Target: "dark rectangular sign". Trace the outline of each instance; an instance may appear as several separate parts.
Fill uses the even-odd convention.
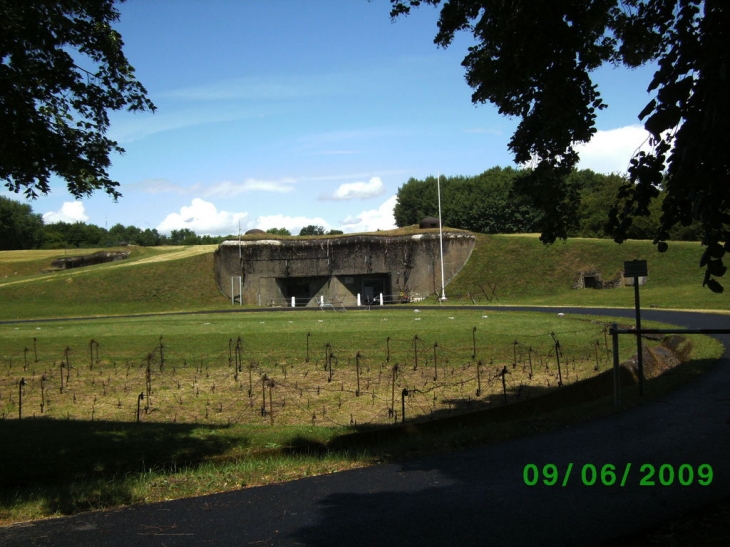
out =
[[[630,261],[624,261],[624,277],[641,277],[648,276],[647,261],[645,260],[634,260]]]

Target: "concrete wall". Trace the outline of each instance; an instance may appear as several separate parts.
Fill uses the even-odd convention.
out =
[[[124,251],[99,251],[92,254],[78,256],[62,257],[55,259],[52,263],[53,267],[61,269],[69,269],[94,265],[125,259],[129,257],[130,252]]]
[[[225,241],[215,252],[216,281],[221,291],[231,299],[231,277],[242,276],[243,303],[264,306],[289,305],[292,296],[297,297],[297,305],[317,305],[316,300],[321,296],[347,306],[355,305],[357,293],[377,296],[381,292],[388,297],[398,298],[402,293],[413,298],[426,297],[441,291],[441,270],[438,232],[430,231],[413,235],[356,235],[321,238],[273,239],[247,237],[241,241]],[[446,284],[455,276],[467,261],[475,245],[475,238],[471,233],[447,231],[443,235],[444,261],[444,277]],[[239,286],[237,278],[233,285],[234,298],[239,299]]]

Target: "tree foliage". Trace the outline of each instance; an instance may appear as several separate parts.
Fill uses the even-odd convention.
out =
[[[650,214],[650,205],[665,189],[661,218],[653,237],[660,251],[666,250],[672,229],[699,223],[707,250],[700,263],[706,268],[705,283],[715,292],[723,289],[715,279],[725,273],[722,257],[730,247],[730,135],[730,101],[726,100],[730,81],[730,5],[723,0],[522,0],[516,3],[496,0],[392,0],[392,17],[403,15],[421,4],[441,5],[435,44],[447,48],[458,31],[470,31],[476,41],[463,60],[468,84],[474,89],[472,100],[476,103],[492,102],[502,114],[517,118],[520,122],[508,145],[517,163],[533,166],[516,185],[543,213],[540,238],[547,243],[567,237],[574,228],[580,200],[568,179],[579,158],[575,147],[593,137],[597,112],[606,107],[590,73],[607,62],[633,67],[654,61],[658,67],[647,89],[656,95],[638,115],[650,135],[651,151],[638,153],[631,161],[628,181],[618,191],[619,202],[611,214],[610,231],[618,243],[629,237],[631,225]]]
[[[120,17],[113,0],[0,0],[0,163],[0,177],[11,191],[33,197],[50,192],[49,178],[54,174],[65,180],[69,191],[75,197],[88,196],[98,189],[119,198],[118,183],[109,178],[110,154],[125,152],[118,144],[105,135],[110,125],[108,112],[125,109],[132,111],[155,110],[154,105],[147,97],[145,88],[135,79],[134,70],[122,52],[122,36],[111,26]]]
[[[441,177],[442,219],[446,226],[484,233],[534,233],[542,221],[539,211],[532,207],[529,199],[516,192],[515,188],[529,170],[495,167],[473,177]],[[573,170],[565,181],[575,196],[575,217],[568,233],[570,237],[606,238],[611,236],[607,224],[610,210],[616,199],[616,193],[627,181],[626,177],[615,174],[605,175],[588,170]],[[410,179],[399,188],[394,213],[396,224],[400,227],[417,224],[424,218],[438,215],[437,182],[435,178],[429,177],[423,180]],[[661,213],[659,208],[664,194],[652,205],[649,216],[641,218],[630,227],[629,234],[632,239],[652,239],[659,225]],[[698,239],[696,230],[688,228],[683,231],[672,231],[671,239]]]
[[[325,233],[324,227],[312,225],[304,226],[300,231],[299,236],[307,236],[320,235],[324,235]]]
[[[31,207],[26,204],[22,204],[10,199],[0,196],[0,250],[18,250],[38,248],[43,243],[43,221],[41,215],[34,214]]]
[[[522,172],[509,168],[496,167],[474,177],[443,177],[440,183],[442,196],[442,217],[444,225],[484,233],[513,233],[534,231],[539,221],[539,213],[532,209],[524,198],[514,193],[514,182]],[[425,217],[434,217],[438,215],[437,180],[433,177],[429,177],[424,180],[411,179],[399,188],[394,213],[396,225],[400,227],[418,223]]]
[[[20,250],[40,248],[54,249],[59,248],[76,248],[107,247],[123,245],[157,246],[164,245],[187,245],[218,244],[234,236],[220,236],[198,235],[191,229],[173,230],[169,236],[160,233],[155,229],[141,229],[133,225],[127,226],[117,223],[109,229],[82,222],[57,222],[45,224],[42,216],[34,213],[31,206],[0,196],[0,250]]]
[[[286,228],[281,227],[283,228],[270,228],[266,230],[266,233],[269,234],[287,236],[291,236],[291,232]]]

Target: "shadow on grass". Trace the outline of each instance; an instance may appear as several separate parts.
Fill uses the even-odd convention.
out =
[[[295,438],[285,450],[291,454],[323,455],[334,452],[360,453],[384,461],[395,461],[421,454],[448,451],[474,445],[504,440],[547,431],[617,412],[614,396],[613,370],[609,369],[589,379],[555,388],[548,388],[535,385],[522,389],[518,387],[507,388],[507,404],[501,396],[491,399],[464,399],[451,401],[451,408],[436,411],[429,417],[422,417],[389,426],[375,425],[357,425],[350,428],[352,432],[333,438],[327,443],[302,437]],[[638,379],[630,362],[620,367],[621,386],[620,408],[624,409],[667,393],[703,374],[718,363],[718,359],[694,359],[681,364],[655,377],[644,379],[644,396],[638,396]]]
[[[129,479],[151,470],[171,470],[182,469],[210,457],[224,453],[231,446],[232,439],[214,433],[223,428],[188,424],[99,422],[39,419],[0,421],[0,436],[3,448],[0,453],[0,511],[10,511],[17,502],[36,504],[44,515],[59,513],[64,514],[134,502]]]
[[[0,421],[0,437],[4,444],[0,456],[0,516],[12,514],[13,508],[20,504],[36,506],[36,515],[69,514],[87,510],[135,503],[135,484],[140,477],[151,470],[167,472],[186,471],[205,461],[224,461],[238,446],[252,447],[252,438],[246,438],[225,426],[210,426],[195,424],[94,422],[36,419]],[[528,395],[523,389],[518,399],[515,389],[508,394],[509,403],[496,402],[454,401],[453,412],[435,413],[433,419],[417,420],[391,426],[353,426],[347,434],[336,436],[328,441],[298,434],[278,447],[246,453],[251,457],[294,456],[329,457],[333,455],[373,461],[401,461],[414,456],[452,451],[464,447],[490,443],[546,431],[616,412],[613,402],[613,378],[610,370],[593,379],[548,391],[536,386]],[[622,374],[626,407],[665,392],[703,373],[718,361],[710,359],[691,361],[645,383],[647,397],[636,397],[635,378],[627,368]]]
[[[612,378],[573,384],[530,399],[473,412],[426,421],[376,428],[358,427],[358,431],[335,438],[326,446],[333,451],[364,451],[385,461],[399,461],[399,476],[409,476],[408,487],[402,488],[398,477],[393,478],[393,486],[365,492],[353,488],[334,491],[319,501],[319,512],[312,525],[302,526],[292,537],[302,545],[323,545],[321,538],[337,538],[351,546],[393,544],[405,538],[418,538],[418,545],[481,544],[524,545],[550,542],[551,534],[564,534],[566,505],[571,507],[571,532],[575,544],[597,543],[618,533],[599,516],[617,512],[628,506],[625,499],[639,499],[644,491],[638,482],[627,484],[621,496],[605,495],[595,490],[540,487],[530,490],[519,484],[525,463],[535,462],[540,457],[557,464],[576,455],[576,447],[593,447],[610,460],[617,454],[639,454],[647,448],[636,441],[648,432],[641,428],[617,437],[616,423],[609,428],[564,428],[594,418],[620,412],[614,407]],[[622,369],[623,409],[662,396],[715,366],[727,367],[728,359],[699,359],[682,364],[664,374],[644,381],[645,396],[639,396],[635,379],[628,368]],[[636,516],[627,511],[625,530],[631,531],[671,515],[648,496]],[[527,438],[463,455],[409,459],[413,455],[450,451],[472,445],[484,445],[553,429],[561,429],[552,437]],[[708,508],[719,516],[709,519],[702,536],[714,540],[702,544],[727,544],[727,506]],[[612,545],[649,545],[644,535],[633,533]],[[536,508],[527,525],[505,515],[524,515],[526,508]],[[672,538],[674,524],[665,524],[658,532]],[[298,444],[313,453],[317,446],[299,438]],[[674,446],[659,444],[669,458]],[[692,540],[697,536],[696,527],[683,540]],[[643,422],[648,430],[653,427],[651,420]],[[683,433],[691,438],[692,426]],[[354,512],[357,518],[344,518]],[[408,506],[407,516],[400,510]],[[710,461],[719,467],[719,459]]]

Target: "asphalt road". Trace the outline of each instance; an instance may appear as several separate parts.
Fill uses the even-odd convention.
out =
[[[580,545],[597,545],[725,497],[730,493],[730,353],[726,352],[718,366],[699,379],[662,398],[617,414],[562,430],[450,454],[196,498],[124,508],[0,528],[0,546],[191,546],[296,545],[313,546]],[[692,328],[730,328],[730,316],[642,309],[642,318]],[[529,463],[541,470],[545,464],[554,464],[560,472],[557,484],[526,486],[524,470]],[[606,464],[615,464],[617,477],[614,486],[603,486],[600,473]],[[552,309],[549,313],[570,312],[632,316],[632,311]],[[699,474],[709,467],[714,471],[710,485],[700,485]],[[591,466],[597,469],[596,483],[590,486]],[[720,335],[725,346],[730,348],[730,335]],[[563,486],[570,463],[572,472]]]

